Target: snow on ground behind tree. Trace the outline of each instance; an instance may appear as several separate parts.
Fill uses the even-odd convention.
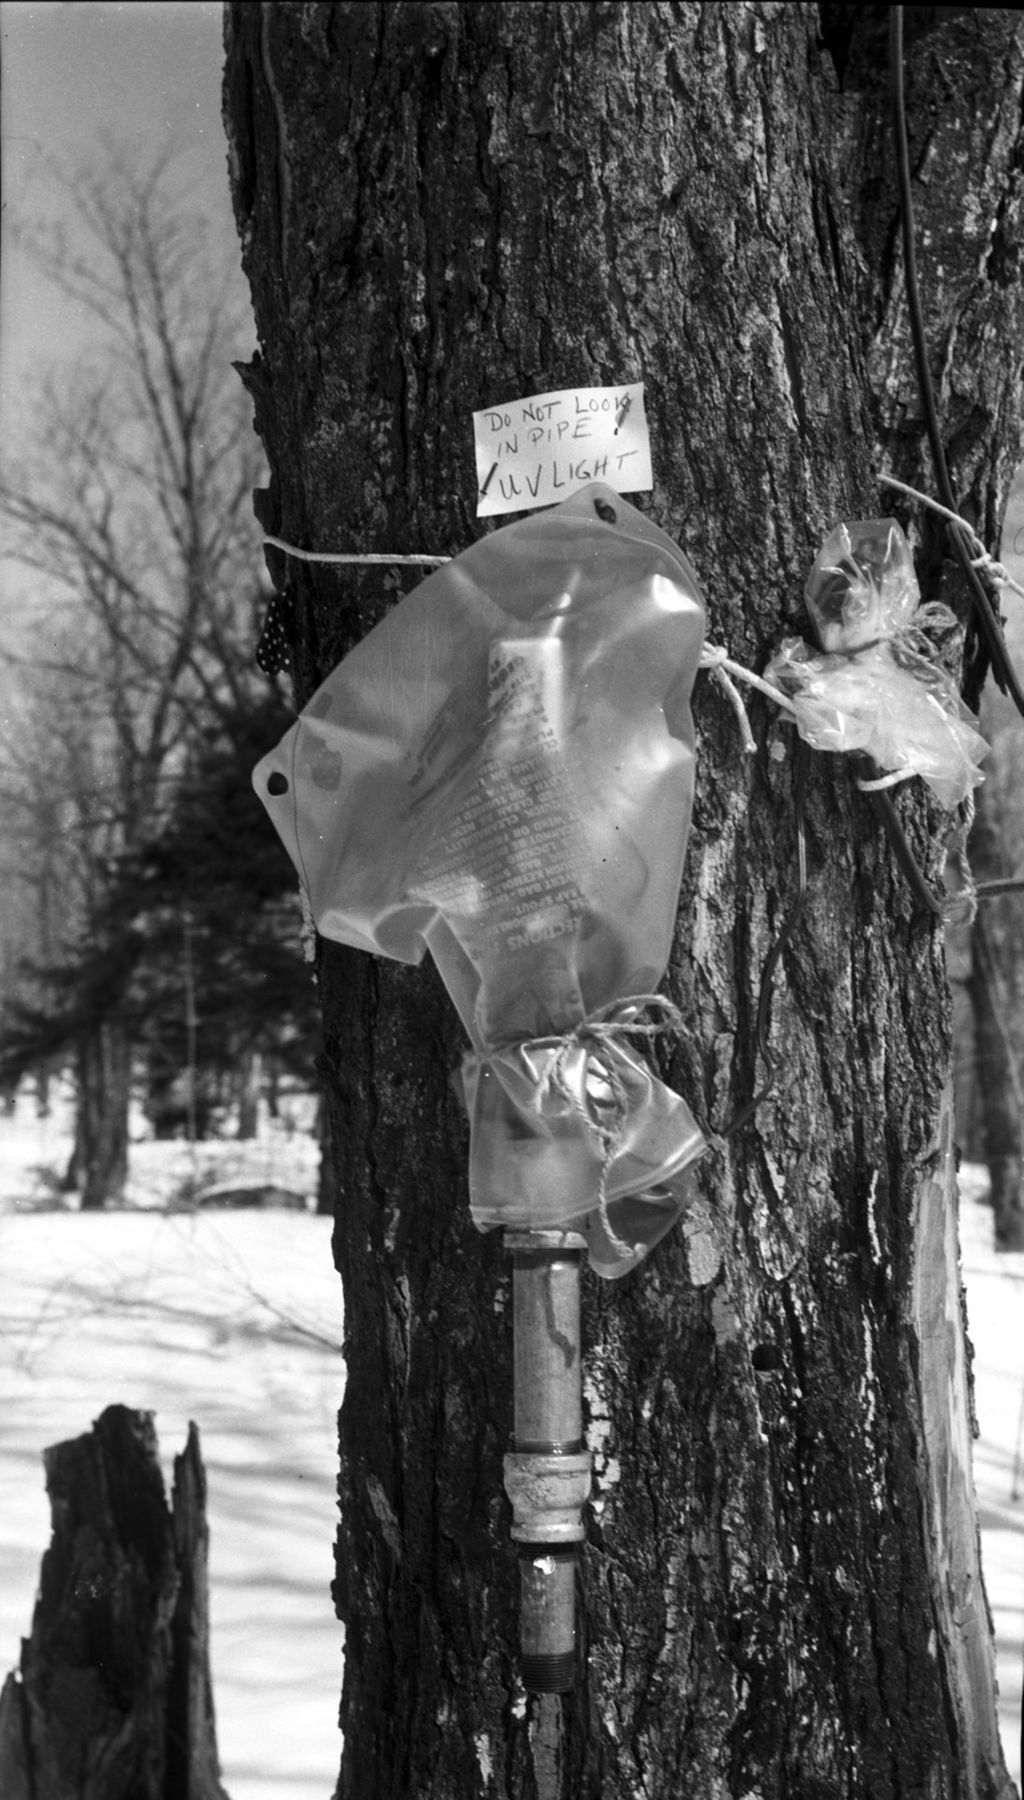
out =
[[[306,1211],[164,1211],[191,1170],[187,1145],[135,1143],[127,1210],[91,1215],[40,1209],[70,1149],[59,1121],[39,1121],[21,1101],[15,1119],[0,1119],[0,1675],[17,1662],[19,1637],[28,1632],[39,1566],[50,1535],[41,1458],[45,1446],[86,1431],[105,1406],[115,1401],[155,1412],[166,1478],[192,1418],[199,1425],[207,1473],[211,1550],[211,1653],[220,1755],[230,1800],[321,1800],[333,1790],[340,1754],[337,1715],[344,1639],[332,1607],[336,1417],[343,1390],[340,1282],[330,1260],[330,1220]],[[1024,1255],[995,1257],[983,1170],[963,1170],[962,1240],[980,1433],[974,1455],[986,1580],[997,1635],[1002,1727],[1008,1765],[1020,1784],[1021,1663],[1024,1652],[1024,1469],[1020,1436],[1024,1398]],[[316,1150],[309,1136],[282,1132],[252,1147],[229,1141],[198,1147],[202,1175],[225,1183],[245,1180],[315,1192]]]

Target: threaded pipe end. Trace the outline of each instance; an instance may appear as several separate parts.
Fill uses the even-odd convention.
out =
[[[531,1693],[563,1693],[571,1690],[574,1684],[575,1653],[572,1649],[564,1652],[551,1654],[535,1653],[524,1653],[521,1658],[521,1674],[524,1687]]]

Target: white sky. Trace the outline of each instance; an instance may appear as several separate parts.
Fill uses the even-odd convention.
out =
[[[47,167],[53,161],[73,171],[101,155],[105,137],[148,156],[171,140],[182,147],[179,169],[195,188],[205,211],[222,216],[224,232],[233,234],[220,101],[222,61],[222,7],[219,0],[5,0],[0,7],[0,115],[3,209],[0,231],[0,425],[7,435],[16,423],[35,368],[73,354],[83,329],[71,302],[44,282],[21,253],[19,231],[23,222],[56,217],[72,225],[67,201]]]
[[[223,6],[215,0],[0,0],[0,331],[0,436],[6,457],[16,464],[32,433],[35,417],[34,397],[42,379],[64,364],[73,366],[99,329],[92,316],[44,278],[25,253],[24,228],[52,222],[74,235],[75,210],[54,169],[73,177],[104,161],[105,145],[127,151],[144,169],[160,151],[173,147],[176,182],[214,226],[214,238],[237,245],[227,171],[227,147],[221,120]],[[66,607],[67,596],[8,558],[0,564],[0,632],[10,632],[40,607]]]

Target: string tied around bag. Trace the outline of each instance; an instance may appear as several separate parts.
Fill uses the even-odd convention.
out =
[[[777,707],[792,714],[795,710],[789,700],[759,676],[732,658],[723,646],[705,642],[699,662],[700,669],[710,673],[719,683],[733,706],[745,753],[754,754],[757,748],[744,702],[736,682],[741,681],[764,694]]]
[[[962,634],[962,626],[951,608],[943,602],[933,601],[918,604],[910,621],[892,632],[884,641],[889,642],[897,653],[906,652],[936,666],[941,663],[941,654],[929,633],[942,631]]]
[[[668,1033],[680,1033],[684,1023],[682,1012],[668,997],[657,994],[643,994],[616,1001],[594,1011],[558,1039],[536,1041],[554,1055],[546,1055],[538,1077],[534,1105],[539,1115],[552,1092],[562,1098],[600,1145],[601,1162],[597,1201],[598,1213],[610,1246],[622,1260],[635,1258],[640,1247],[621,1238],[611,1224],[608,1209],[608,1181],[612,1165],[622,1145],[630,1107],[629,1095],[610,1049],[638,1036],[650,1042]],[[583,1079],[573,1079],[571,1064],[582,1053]],[[643,1022],[638,1015],[644,1012],[658,1012],[659,1018]],[[521,1046],[528,1055],[530,1046]]]

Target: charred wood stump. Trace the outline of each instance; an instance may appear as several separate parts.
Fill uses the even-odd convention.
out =
[[[116,1405],[106,1409],[88,1434],[46,1449],[44,1458],[52,1515],[52,1540],[44,1559],[30,1638],[23,1640],[19,1670],[9,1675],[0,1698],[0,1795],[12,1800],[228,1800],[220,1783],[210,1673],[205,1482],[196,1427],[191,1424],[185,1451],[176,1458],[170,1509],[159,1465],[153,1415]]]

